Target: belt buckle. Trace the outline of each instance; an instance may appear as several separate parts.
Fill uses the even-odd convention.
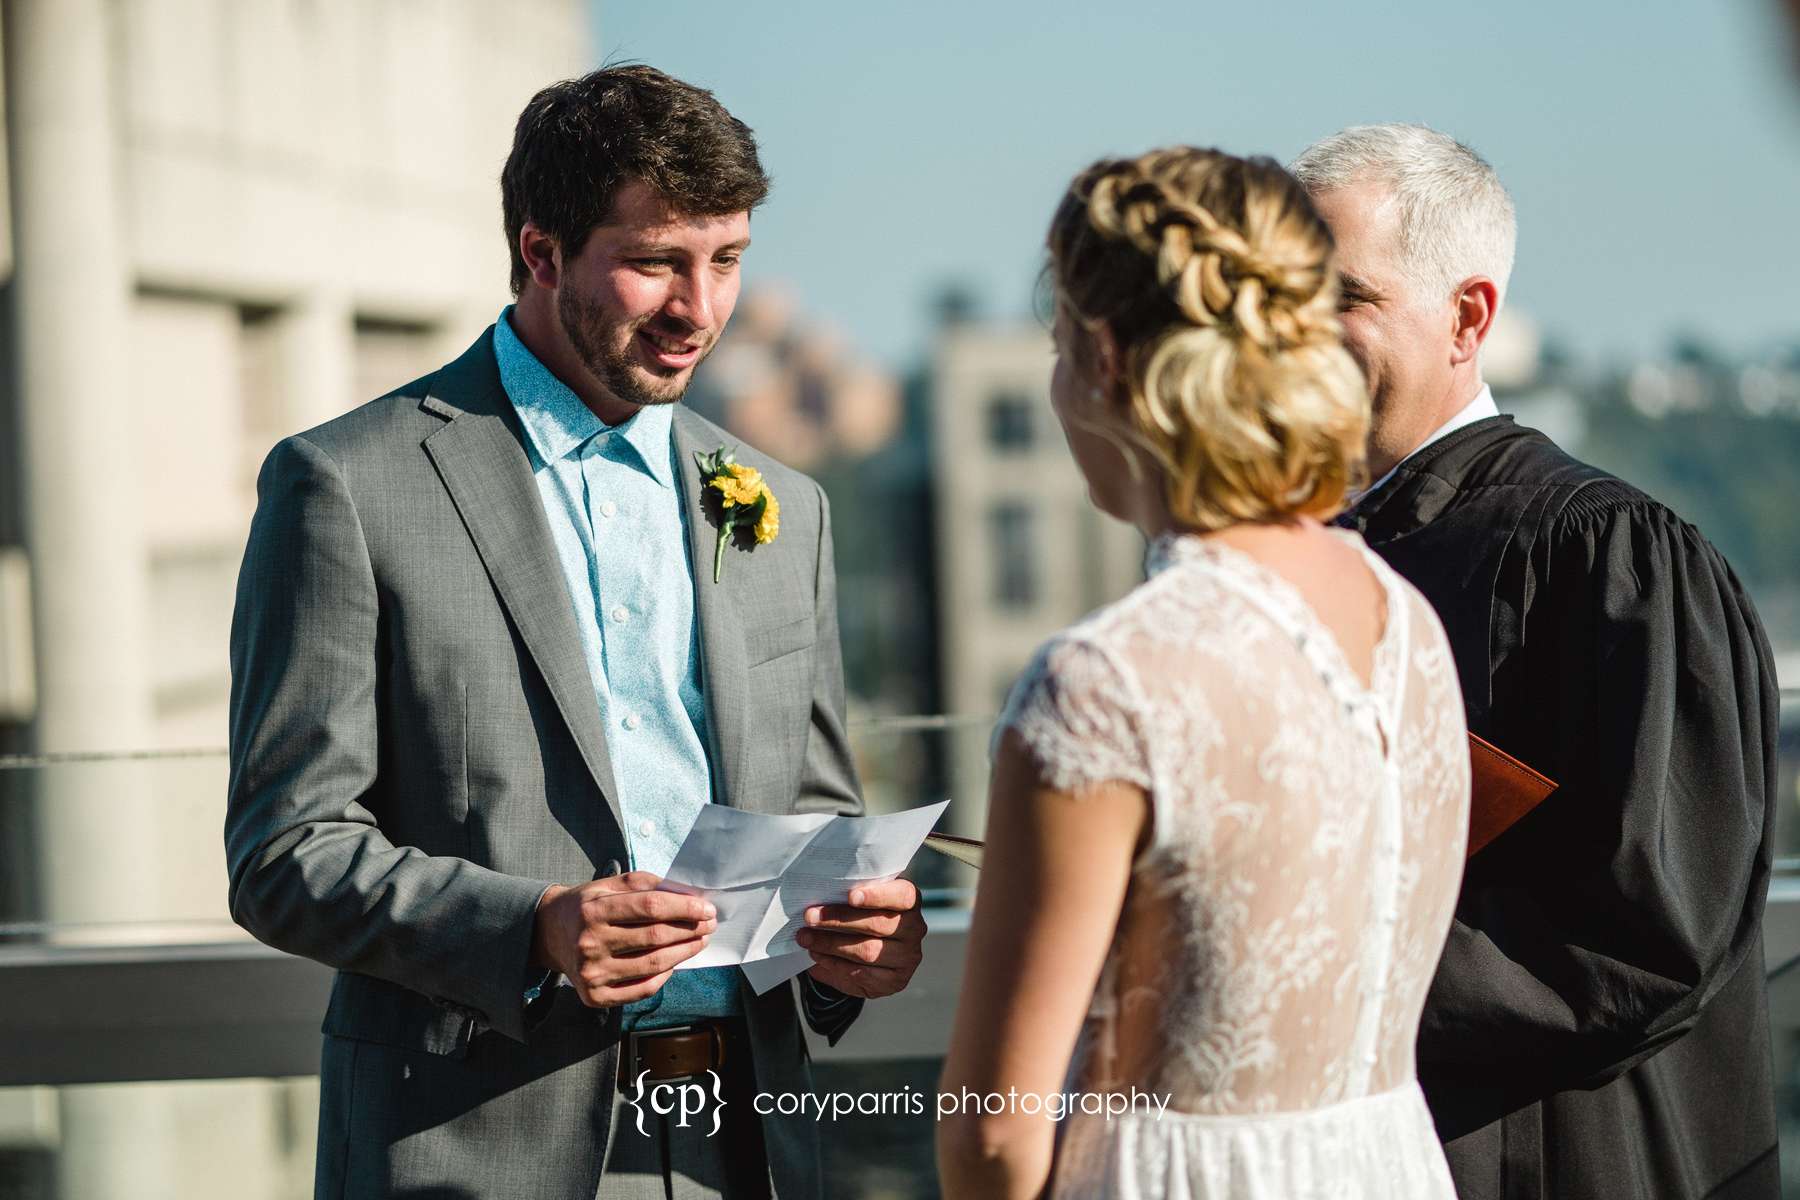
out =
[[[722,1067],[726,1060],[726,1042],[722,1022],[713,1021],[640,1031],[635,1030],[624,1032],[620,1041],[618,1086],[622,1092],[629,1091],[639,1073],[639,1043],[644,1040],[685,1033],[706,1032],[713,1042],[714,1067]],[[693,1074],[668,1078],[694,1078]]]

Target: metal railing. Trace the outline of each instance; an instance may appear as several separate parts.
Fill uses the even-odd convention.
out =
[[[306,1075],[317,1073],[320,1021],[332,979],[331,969],[261,946],[223,920],[185,930],[168,922],[146,922],[166,935],[156,944],[123,944],[133,933],[129,921],[86,927],[37,920],[0,925],[0,1086]],[[961,980],[971,897],[967,889],[943,888],[925,892],[928,938],[924,963],[905,992],[871,1004],[870,1013],[834,1048],[812,1038],[814,1057],[827,1062],[941,1057]],[[1767,907],[1764,936],[1772,1025],[1800,1030],[1800,858],[1779,860]],[[861,734],[890,731],[935,733],[991,723],[992,717],[933,715],[854,722]],[[0,760],[0,771],[89,762],[223,756],[223,751],[176,751],[122,755],[20,756]],[[114,944],[93,944],[110,927],[124,935]],[[1784,710],[1800,701],[1800,689],[1783,689]]]
[[[320,1026],[333,975],[332,969],[258,944],[231,922],[219,903],[216,916],[120,912],[117,920],[17,919],[0,921],[0,1087],[314,1075],[318,1069]],[[878,1019],[865,1019],[834,1048],[814,1038],[815,1059],[845,1062],[940,1056],[960,981],[970,889],[926,886],[922,893],[929,929],[926,961],[902,995],[873,1003]],[[159,775],[165,792],[222,787],[223,748],[0,755],[0,785],[34,771],[88,772],[115,769]],[[891,735],[934,738],[986,731],[995,717],[981,714],[925,714],[854,719],[849,728],[866,745]],[[199,807],[211,821],[222,804],[222,792]],[[187,778],[195,763],[208,777]]]
[[[99,947],[28,945],[0,946],[0,1086],[309,1075],[318,1073],[321,1022],[333,975],[330,968],[245,940],[228,943]],[[926,958],[904,993],[872,1003],[857,1026],[834,1048],[808,1033],[814,1058],[832,1062],[941,1057],[960,984],[969,910],[927,907]]]

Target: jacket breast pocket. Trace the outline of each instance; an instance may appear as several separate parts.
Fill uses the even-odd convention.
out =
[[[795,620],[746,631],[745,638],[746,665],[752,668],[811,647],[816,642],[816,623],[813,616],[809,615]]]

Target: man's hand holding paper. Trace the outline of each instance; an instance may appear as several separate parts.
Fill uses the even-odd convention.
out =
[[[897,878],[948,804],[944,803],[868,819],[814,814],[772,816],[712,805],[701,812],[660,886],[704,897],[716,907],[718,924],[705,950],[679,964],[677,970],[739,963],[758,993],[802,971],[852,996],[886,996],[904,987],[920,958],[924,923],[918,911],[918,889]]]
[[[814,961],[809,973],[817,980],[851,996],[878,998],[903,990],[922,958],[922,940],[927,928],[919,908],[919,891],[910,880],[897,879],[860,886],[849,892],[849,903],[810,907],[804,915],[808,927],[797,933],[798,944],[808,951]]]

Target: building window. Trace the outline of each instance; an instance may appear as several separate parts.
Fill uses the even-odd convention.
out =
[[[1000,452],[1015,453],[1030,450],[1035,442],[1035,409],[1037,405],[1033,397],[1017,392],[1003,392],[991,397],[987,407],[988,440],[991,447]]]
[[[1004,609],[1029,609],[1036,605],[1039,593],[1038,564],[1035,543],[1035,512],[1023,504],[1008,502],[995,505],[990,511],[989,520],[995,603]]]
[[[436,326],[423,321],[392,319],[357,314],[354,327],[353,360],[355,384],[351,402],[357,404],[431,373],[441,362],[441,344]]]

